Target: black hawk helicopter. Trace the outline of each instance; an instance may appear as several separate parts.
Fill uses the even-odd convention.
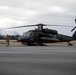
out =
[[[17,26],[17,27],[6,28],[6,29],[12,29],[13,28],[31,27],[31,26],[38,26],[38,28],[33,30],[30,30],[28,32],[26,32],[21,37],[19,37],[17,41],[22,42],[22,44],[25,44],[31,46],[31,45],[38,44],[38,45],[43,46],[44,45],[44,43],[54,43],[54,42],[68,42],[68,45],[73,45],[70,43],[70,41],[76,40],[76,30],[72,36],[63,35],[58,33],[57,30],[48,29],[48,28],[46,28],[44,29],[43,26],[47,26],[46,24],[26,25],[26,26]],[[50,26],[62,26],[62,25],[50,25]],[[75,30],[76,26],[71,31]],[[68,26],[68,27],[73,27],[73,26]],[[76,19],[75,19],[75,22],[76,22]],[[49,25],[48,26],[49,26]],[[65,26],[65,25],[64,26]]]

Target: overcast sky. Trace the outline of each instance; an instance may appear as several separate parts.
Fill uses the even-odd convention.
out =
[[[76,18],[76,0],[0,0],[0,28],[4,28],[16,26],[27,25],[42,23],[47,24],[67,25],[71,25],[76,26],[74,19]],[[73,34],[69,31],[73,28],[62,27],[64,28],[58,27],[50,27],[48,28],[57,29],[59,33],[71,35],[69,34]],[[24,31],[28,31],[26,30],[31,29],[35,27],[30,28],[32,27],[28,28],[14,29],[16,31],[20,33],[21,35]]]

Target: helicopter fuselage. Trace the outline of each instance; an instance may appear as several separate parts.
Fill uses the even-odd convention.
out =
[[[29,44],[35,43],[39,43],[37,44],[43,43],[47,43],[60,42],[68,42],[74,39],[72,37],[60,34],[59,35],[56,31],[52,30],[50,32],[51,32],[53,33],[49,33],[45,32],[47,33],[44,32],[45,30],[42,31],[38,30],[33,30],[26,32],[17,40],[24,43],[29,43],[27,44],[31,43]],[[48,30],[45,31],[48,31],[49,32]]]

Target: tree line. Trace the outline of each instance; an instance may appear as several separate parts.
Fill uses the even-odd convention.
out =
[[[10,36],[10,40],[16,40],[21,36],[19,35],[8,35]],[[5,40],[6,36],[0,35],[0,40]]]

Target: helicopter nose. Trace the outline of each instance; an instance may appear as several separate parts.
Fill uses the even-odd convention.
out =
[[[19,37],[17,41],[20,42],[27,42],[29,39],[26,37],[20,37],[20,39]]]

